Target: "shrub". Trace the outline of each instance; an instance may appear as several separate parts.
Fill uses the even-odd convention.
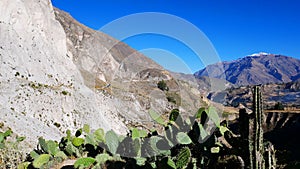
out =
[[[169,102],[176,104],[176,102],[175,98],[171,96],[167,96],[168,103]]]
[[[63,91],[61,92],[63,95],[67,95],[69,93],[67,91]]]
[[[161,81],[159,81],[157,85],[158,88],[163,91],[168,91],[169,89],[165,81],[163,80]]]
[[[281,102],[277,102],[274,107],[275,110],[284,110],[284,107],[282,103]]]

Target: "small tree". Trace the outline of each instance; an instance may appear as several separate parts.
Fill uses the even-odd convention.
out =
[[[284,107],[282,103],[281,102],[277,102],[274,107],[275,110],[284,110]]]
[[[163,80],[162,80],[158,82],[157,86],[160,90],[164,91],[168,91],[169,89],[165,81]]]

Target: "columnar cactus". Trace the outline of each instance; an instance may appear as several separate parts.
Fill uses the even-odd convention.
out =
[[[275,150],[273,145],[269,142],[268,141],[265,147],[266,151],[265,153],[266,167],[264,168],[269,169],[275,169],[276,167],[276,163]]]
[[[242,147],[246,149],[246,152],[242,155],[245,162],[245,166],[250,169],[262,169],[266,167],[265,162],[267,160],[267,166],[275,167],[276,163],[274,152],[269,151],[270,147],[266,147],[268,152],[265,152],[265,148],[263,140],[263,129],[262,125],[263,121],[263,111],[261,91],[259,86],[255,86],[253,90],[253,113],[249,115],[245,109],[241,109],[239,115],[240,126],[240,130],[242,141]],[[265,154],[268,154],[264,157],[267,159],[263,159]]]
[[[251,131],[250,126],[252,126],[253,121],[250,120],[250,116],[246,111],[245,109],[241,109],[239,112],[239,127],[241,135],[241,143],[242,141],[241,147],[244,149],[243,158],[247,167],[247,168],[251,169],[253,168],[252,159],[253,144],[252,139],[253,134],[250,134]]]
[[[254,88],[253,101],[253,113],[254,117],[253,122],[254,122],[253,135],[254,140],[253,144],[253,148],[254,148],[252,152],[253,158],[253,167],[257,169],[265,168],[264,167],[264,159],[263,155],[264,153],[263,134],[262,121],[263,123],[263,113],[262,98],[260,88],[259,86],[255,86]]]

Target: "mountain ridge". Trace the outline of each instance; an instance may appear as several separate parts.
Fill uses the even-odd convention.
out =
[[[215,78],[224,79],[238,86],[253,85],[272,83],[285,83],[298,80],[300,76],[300,60],[291,57],[275,54],[261,53],[250,55],[243,58],[238,59],[233,61],[229,61],[221,62],[215,64],[209,65],[205,68],[195,73],[195,77],[207,76]]]

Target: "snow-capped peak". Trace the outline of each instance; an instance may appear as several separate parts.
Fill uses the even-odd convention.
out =
[[[270,53],[262,52],[258,53],[255,53],[251,55],[248,56],[261,56],[270,55]]]

